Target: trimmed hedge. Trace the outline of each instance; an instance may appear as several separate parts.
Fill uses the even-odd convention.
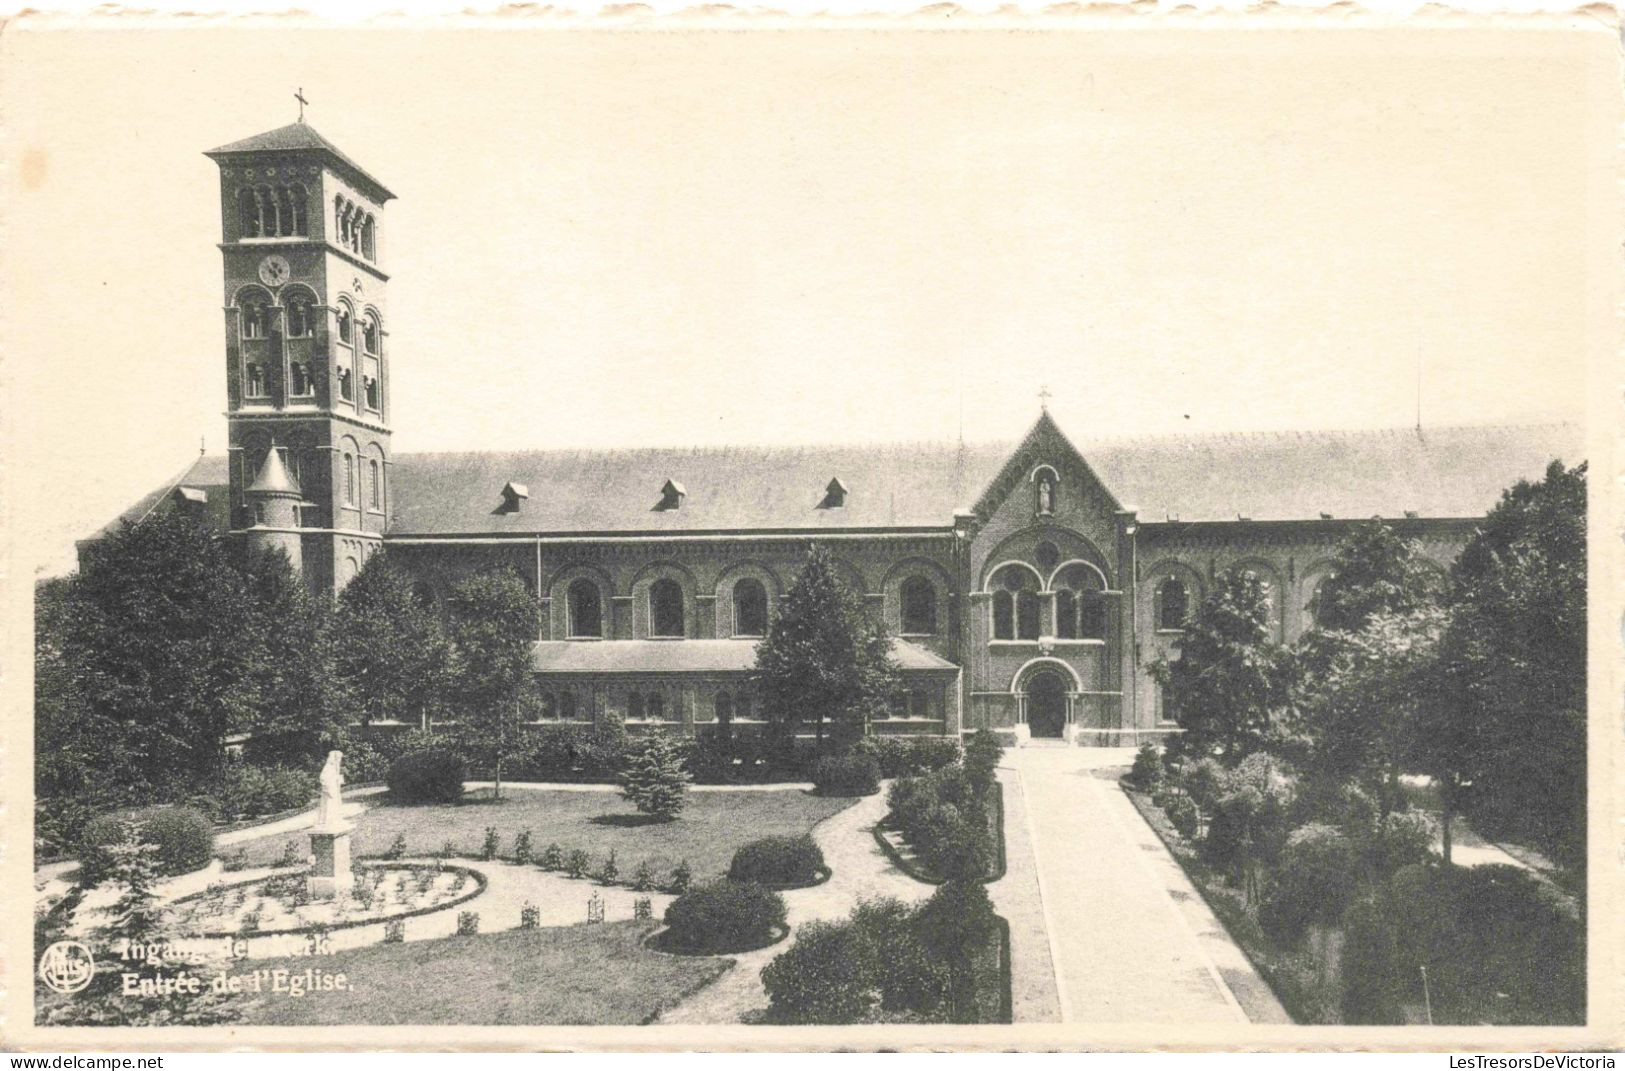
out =
[[[795,836],[771,836],[748,843],[734,852],[727,878],[736,882],[754,882],[766,886],[805,886],[818,882],[826,869],[823,853],[808,834]]]
[[[879,791],[880,767],[875,757],[862,751],[854,751],[845,755],[829,755],[818,760],[813,769],[813,783],[821,796],[863,796],[872,795]]]
[[[920,775],[957,763],[960,759],[960,745],[953,738],[924,736],[920,737],[868,737],[853,750],[870,753],[878,764],[881,777],[888,779]]]
[[[726,953],[753,949],[771,943],[786,926],[786,908],[782,895],[753,882],[735,882],[724,879],[696,886],[673,901],[664,912],[664,920],[669,929],[668,938],[673,946],[689,952]]]
[[[409,753],[396,760],[390,767],[387,780],[391,798],[404,803],[453,803],[461,801],[467,766],[460,755],[448,749],[431,748]]]
[[[161,806],[130,812],[117,812],[96,817],[86,826],[80,852],[82,884],[89,885],[101,881],[107,874],[112,859],[106,848],[123,840],[123,822],[132,821],[139,827],[142,840],[154,846],[153,858],[161,875],[188,873],[206,866],[213,856],[214,840],[213,826],[201,812],[191,807]]]

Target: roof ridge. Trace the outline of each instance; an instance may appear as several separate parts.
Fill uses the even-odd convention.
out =
[[[482,457],[498,455],[537,455],[599,457],[611,455],[654,457],[658,455],[725,456],[750,453],[795,456],[834,450],[916,452],[931,449],[958,450],[959,442],[945,439],[803,442],[777,444],[761,443],[613,446],[566,445],[562,446],[409,451],[398,452],[395,457]],[[1415,435],[1415,427],[1391,425],[1378,427],[1242,429],[1216,431],[1083,436],[1073,439],[1076,444],[1102,445],[1207,441],[1257,441],[1265,439],[1342,438]],[[1522,422],[1463,423],[1423,426],[1423,436],[1461,431],[1503,431],[1582,427],[1580,420],[1549,420]],[[976,439],[964,443],[968,449],[1013,449],[1025,439]]]

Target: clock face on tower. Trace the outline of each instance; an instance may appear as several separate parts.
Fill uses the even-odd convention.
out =
[[[290,266],[287,260],[279,255],[271,255],[262,259],[258,267],[258,277],[265,285],[274,287],[279,286],[287,281],[291,272]]]

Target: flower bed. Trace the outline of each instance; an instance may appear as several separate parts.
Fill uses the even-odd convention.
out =
[[[182,934],[201,937],[268,936],[340,929],[381,923],[447,910],[468,902],[486,889],[486,877],[471,868],[438,864],[385,864],[361,864],[356,875],[357,885],[348,895],[331,900],[310,898],[304,891],[305,873],[291,872],[210,889],[174,901],[166,908],[166,926]]]

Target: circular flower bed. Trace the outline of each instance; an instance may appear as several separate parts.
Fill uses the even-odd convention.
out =
[[[335,899],[319,899],[308,896],[304,871],[286,873],[227,886],[213,886],[202,892],[178,899],[166,907],[165,929],[197,937],[265,936],[356,927],[442,911],[464,904],[484,891],[487,879],[475,869],[445,864],[364,863],[356,870],[353,890]]]

